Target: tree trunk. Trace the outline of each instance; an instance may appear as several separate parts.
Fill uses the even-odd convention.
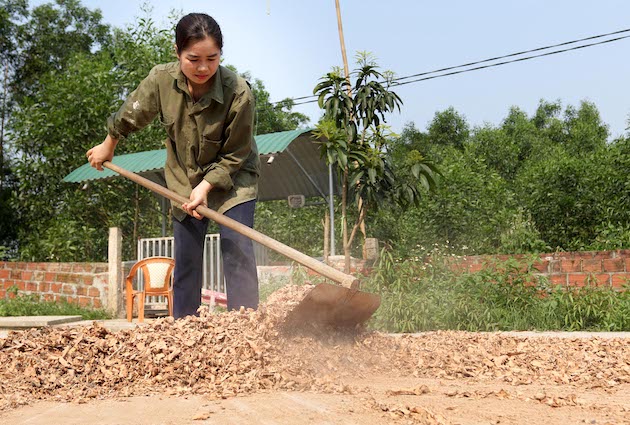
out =
[[[343,182],[342,187],[342,221],[343,243],[345,260],[345,264],[344,269],[345,273],[350,273],[350,245],[348,239],[347,209],[347,202],[348,180],[348,170],[347,166],[344,170]]]
[[[4,131],[6,115],[7,99],[7,94],[8,76],[9,66],[8,61],[5,65],[3,84],[2,109],[0,119],[0,189],[2,189],[4,182]]]

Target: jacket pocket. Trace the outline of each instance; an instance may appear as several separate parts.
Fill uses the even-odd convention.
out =
[[[204,137],[201,142],[199,149],[197,161],[200,166],[204,167],[217,160],[217,156],[222,146],[223,141],[221,139],[217,140],[212,139]]]

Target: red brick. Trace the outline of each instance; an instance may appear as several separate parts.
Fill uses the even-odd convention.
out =
[[[106,273],[109,271],[109,267],[108,263],[95,263],[93,264],[94,268],[93,273],[97,273],[95,274],[102,273]]]
[[[602,264],[603,270],[603,271],[608,272],[621,272],[625,271],[625,264],[624,259],[620,258],[616,258],[618,259],[611,259],[603,260]]]
[[[49,263],[47,269],[47,271],[52,272],[59,272],[61,269],[61,263]]]
[[[68,295],[75,294],[75,287],[72,285],[63,285],[62,290],[61,292]]]
[[[46,301],[54,301],[55,297],[53,294],[44,294],[43,296],[43,300]]]
[[[571,286],[580,287],[589,285],[592,286],[606,286],[610,284],[610,274],[578,273],[568,274],[568,285]]]
[[[79,297],[78,300],[78,304],[84,307],[91,305],[91,299],[88,297]]]
[[[549,273],[550,271],[550,262],[545,260],[536,260],[538,261],[534,262],[532,266],[534,270],[536,270],[542,273]]]
[[[56,274],[57,273],[51,272],[46,272],[44,277],[44,281],[47,282],[55,282]]]
[[[71,272],[72,270],[72,263],[58,263],[59,265],[59,271],[64,272]]]
[[[0,279],[5,279],[9,278],[10,274],[10,271],[6,269],[0,269]]]
[[[551,274],[562,273],[561,266],[561,260],[555,259],[553,259],[549,261],[549,273]]]
[[[36,292],[38,291],[38,287],[37,283],[33,282],[26,282],[25,285],[25,290],[31,292]]]
[[[63,285],[60,283],[51,283],[50,287],[51,285],[50,291],[54,293],[61,293],[62,287]]]
[[[56,281],[62,283],[81,283],[82,281],[82,276],[77,274],[67,273],[61,273],[56,276]]]
[[[475,273],[480,271],[484,269],[484,268],[483,264],[478,263],[474,263],[469,266],[467,271],[471,273]]]
[[[14,283],[18,288],[18,290],[23,291],[25,290],[25,282],[21,281],[18,281]]]
[[[69,263],[71,268],[71,272],[74,273],[81,273],[90,272],[90,265],[85,263]]]
[[[603,260],[608,259],[614,258],[615,255],[615,251],[601,251],[597,252],[593,252],[593,259]]]
[[[94,278],[94,276],[93,275],[89,275],[85,276],[85,274],[82,278],[82,284],[85,285],[89,286],[93,284]]]
[[[611,276],[611,284],[613,288],[621,289],[625,286],[627,286],[630,282],[630,273],[612,273]]]
[[[596,259],[588,260],[590,259],[586,259],[582,260],[582,272],[601,272],[602,270],[602,260],[600,259]]]
[[[5,298],[6,296],[6,291],[5,291],[1,289],[0,290],[0,300]]]
[[[50,291],[50,283],[44,282],[40,282],[38,285],[38,291],[44,293]]]
[[[91,288],[88,288],[88,296],[92,297],[96,297],[96,298],[100,297],[100,292],[97,288],[93,287],[89,287]]]
[[[102,307],[102,303],[101,303],[100,299],[96,298],[97,299],[94,299],[92,303],[93,307],[97,308],[101,308]]]
[[[16,280],[21,280],[22,278],[22,272],[19,270],[12,270],[11,269],[9,278]]]
[[[565,274],[551,274],[553,275],[549,275],[549,280],[551,284],[555,286],[559,285],[566,286],[567,284],[567,275]]]
[[[83,296],[87,296],[88,291],[86,290],[88,289],[82,286],[78,286],[77,288],[76,286],[76,295]]]
[[[580,272],[582,271],[581,266],[581,260],[577,259],[563,259],[560,263],[560,271],[564,273],[571,273]]]

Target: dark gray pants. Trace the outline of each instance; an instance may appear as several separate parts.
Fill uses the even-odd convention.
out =
[[[173,220],[175,250],[174,293],[173,314],[175,318],[180,318],[190,315],[196,315],[201,302],[201,291],[203,279],[203,252],[205,236],[208,225],[208,219],[198,220],[188,215],[183,221]],[[257,309],[259,300],[258,283],[256,266],[252,241],[239,233],[224,226],[219,226],[223,267],[226,283],[228,310],[238,309],[242,306]],[[256,200],[252,200],[229,209],[223,214],[249,227],[253,227],[255,205]]]

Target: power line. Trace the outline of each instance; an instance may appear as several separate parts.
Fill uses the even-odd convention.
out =
[[[411,78],[429,75],[471,66],[526,54],[563,46],[610,36],[630,32],[630,28],[617,31],[565,42],[509,54],[463,64],[415,74],[403,77],[394,78],[392,86],[397,86],[464,73],[497,66],[505,65],[510,63],[519,62],[585,48],[617,41],[630,37],[630,35],[608,39],[606,40],[554,51],[496,63],[462,70],[445,73],[428,77],[414,79],[410,81],[403,81]],[[292,98],[289,100],[302,100],[319,97],[316,95]],[[294,106],[317,102],[317,99],[294,103]],[[287,99],[271,103],[274,105],[281,103]]]
[[[630,32],[630,29],[625,29],[617,31],[588,37],[556,44],[523,51],[472,62],[460,65],[443,68],[437,70],[415,74],[403,77],[395,78],[392,80],[397,81],[411,78],[460,68],[498,60],[521,55],[568,45],[604,37]],[[604,44],[602,43],[594,43],[584,46],[586,47],[598,44]],[[560,52],[567,51],[572,49],[557,51]],[[619,39],[609,40],[612,41]],[[625,36],[620,38],[626,38]]]
[[[416,79],[409,81],[395,82],[391,85],[398,86],[431,79],[464,73],[497,66],[505,65],[511,63],[524,61],[541,57],[553,55],[566,52],[608,43],[628,38],[630,38],[630,35],[616,38],[593,43],[560,50],[516,59],[472,68],[464,69],[466,70],[455,71],[443,74]],[[406,79],[411,77],[405,77],[400,79]]]

